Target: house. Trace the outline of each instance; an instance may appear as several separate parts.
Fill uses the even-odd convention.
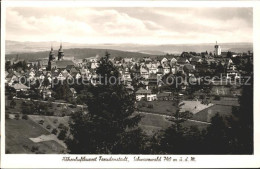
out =
[[[52,96],[51,97],[52,91],[48,89],[43,89],[42,92],[43,101],[44,100],[48,98],[51,98]]]
[[[163,71],[163,66],[161,65],[160,64],[157,68],[157,74],[163,74],[164,70]]]
[[[162,65],[163,69],[163,75],[170,73],[171,69],[170,70],[170,66],[168,62],[164,62]]]
[[[233,80],[240,79],[241,78],[239,72],[236,70],[234,70],[230,69],[232,70],[227,70],[227,73],[226,78],[229,79]]]
[[[138,89],[140,90],[136,91],[136,100],[139,101],[143,98],[147,100],[148,101],[152,101],[157,100],[157,98],[156,94],[152,94],[151,90],[142,89]]]
[[[170,61],[170,66],[172,67],[176,65],[177,63],[177,59],[173,57]]]
[[[57,77],[58,80],[65,80],[67,78],[65,77],[64,77],[62,72],[61,71]]]
[[[150,62],[149,64],[146,64],[146,66],[149,70],[149,74],[155,74],[157,71],[157,64],[155,63]]]
[[[155,74],[150,74],[148,80],[148,88],[151,89],[159,87],[158,86],[158,82],[159,84],[157,77],[157,75]]]
[[[151,90],[141,89],[140,89],[136,91],[136,100],[139,101],[143,98],[146,98],[146,95],[148,95],[152,93]]]
[[[56,65],[54,67],[58,69],[66,69],[68,65],[69,66],[74,66],[74,62],[71,60],[57,60],[59,61],[55,61]]]
[[[20,83],[17,83],[11,86],[12,87],[17,91],[26,91],[31,88],[25,85]]]
[[[177,59],[177,64],[183,65],[186,64],[190,63],[188,59],[184,57],[179,57],[178,61]]]
[[[193,56],[195,57],[190,58],[190,64],[194,65],[202,63],[202,58],[197,56]]]
[[[128,84],[126,87],[126,89],[130,95],[131,94],[134,92],[134,87],[132,85]]]
[[[93,59],[89,62],[91,62],[91,66],[90,67],[91,69],[95,69],[98,68],[99,64],[97,60],[98,59]]]
[[[126,63],[132,62],[133,60],[133,58],[125,58],[122,60]]]
[[[183,71],[189,76],[190,76],[194,75],[194,71],[195,69],[193,65],[189,64],[185,64],[183,67]]]
[[[76,98],[76,94],[77,94],[76,90],[74,88],[70,88],[71,93],[73,98]]]
[[[140,69],[140,74],[143,78],[147,79],[149,76],[149,69],[143,66],[141,66]]]
[[[165,64],[163,63],[168,63],[168,59],[167,58],[163,58],[161,61],[161,65]]]
[[[146,97],[147,101],[153,101],[157,100],[157,95],[155,94],[148,94]]]
[[[157,94],[158,101],[159,100],[173,100],[173,96],[172,96],[171,92],[165,92]]]

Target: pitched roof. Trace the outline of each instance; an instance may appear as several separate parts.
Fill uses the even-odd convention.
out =
[[[185,64],[184,67],[184,69],[191,70],[193,70],[194,69],[192,65],[190,64]]]
[[[187,58],[182,57],[178,57],[180,58],[176,61],[179,63],[187,63],[188,62]]]
[[[136,91],[136,94],[151,94],[152,93],[151,90],[142,89],[138,89],[140,90]]]
[[[15,90],[25,89],[29,89],[29,87],[23,84],[17,83],[12,86]]]
[[[200,57],[192,57],[190,61],[193,62],[197,62],[202,58]]]
[[[74,62],[70,60],[59,60],[61,61],[56,61],[57,68],[61,68],[65,69],[68,65],[74,65]]]

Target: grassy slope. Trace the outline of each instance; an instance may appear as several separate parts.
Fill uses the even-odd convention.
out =
[[[43,134],[50,134],[49,132],[41,127],[37,124],[30,120],[21,120],[23,119],[17,120],[7,119],[5,125],[6,123],[6,151],[7,149],[10,153],[21,154],[28,154],[32,153],[31,151],[31,147],[34,146],[39,146],[39,149],[44,152],[49,154],[54,153],[59,153],[59,152],[64,149],[57,143],[53,141],[49,141],[45,142],[37,143],[32,142],[29,138],[34,138],[39,136]]]

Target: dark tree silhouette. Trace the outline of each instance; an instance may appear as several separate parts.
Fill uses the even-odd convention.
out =
[[[88,113],[78,112],[72,115],[70,125],[70,136],[66,141],[70,153],[83,154],[129,154],[134,153],[138,154],[144,152],[144,140],[145,138],[142,132],[137,125],[141,119],[141,115],[134,115],[135,108],[134,106],[135,98],[133,94],[129,94],[122,83],[118,80],[119,74],[117,69],[109,59],[109,53],[106,53],[106,55],[100,59],[100,64],[96,71],[99,76],[102,76],[100,83],[95,86],[90,86],[88,90],[89,92],[86,101],[88,108]],[[107,81],[109,78],[113,78],[112,85]]]

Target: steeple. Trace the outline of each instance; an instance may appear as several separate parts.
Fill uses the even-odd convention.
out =
[[[53,48],[52,44],[51,46],[51,50],[49,54],[49,61],[51,61],[55,59]]]
[[[60,43],[60,49],[58,51],[58,60],[63,60],[64,53],[62,47],[62,43]]]

